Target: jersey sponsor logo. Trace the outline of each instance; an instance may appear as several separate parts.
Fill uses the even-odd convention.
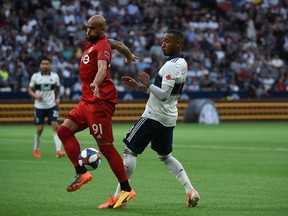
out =
[[[85,56],[84,55],[82,60],[84,64],[88,64],[90,59],[89,55],[87,53]]]
[[[89,47],[88,53],[89,53],[93,50],[94,44],[90,49]]]
[[[48,84],[41,84],[41,91],[50,91],[52,89],[52,85]]]
[[[52,84],[45,83],[41,84],[36,84],[35,86],[35,90],[44,91],[54,91],[55,87],[56,87],[55,84]]]

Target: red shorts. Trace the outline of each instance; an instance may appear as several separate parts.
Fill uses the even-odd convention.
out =
[[[112,142],[114,141],[112,129],[112,117],[114,113],[115,109],[115,104],[105,101],[100,101],[100,100],[93,103],[87,103],[81,100],[78,105],[65,117],[71,120],[77,124],[80,132],[88,127],[89,127],[90,133],[96,140],[98,142]]]

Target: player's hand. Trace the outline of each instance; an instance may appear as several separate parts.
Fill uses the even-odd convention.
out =
[[[100,96],[99,89],[98,85],[96,84],[91,83],[90,86],[91,90],[93,91],[93,95],[97,97],[99,97]]]
[[[134,62],[138,59],[141,59],[139,57],[133,54],[129,57],[131,58],[125,58],[125,63],[128,64],[132,62]]]
[[[148,88],[149,88],[149,87],[151,84],[150,80],[150,76],[146,73],[145,72],[141,72],[140,74],[139,72],[138,79],[139,81]]]
[[[60,103],[60,98],[56,98],[55,101],[56,105],[59,105]]]
[[[132,78],[128,76],[123,76],[122,78],[121,76],[121,81],[122,81],[130,87],[131,89],[136,90],[137,90],[139,86],[137,82]]]
[[[36,97],[35,98],[40,101],[44,100],[43,99],[43,95],[36,95]]]

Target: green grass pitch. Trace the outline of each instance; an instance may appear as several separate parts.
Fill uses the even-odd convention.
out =
[[[131,185],[137,191],[137,196],[124,209],[97,209],[98,205],[106,201],[109,195],[113,194],[117,183],[115,177],[111,171],[105,158],[98,169],[92,172],[93,180],[76,192],[70,193],[66,192],[66,188],[75,176],[74,170],[68,158],[56,158],[51,126],[46,125],[42,137],[41,151],[42,159],[33,158],[32,150],[35,129],[34,125],[0,125],[0,183],[1,187],[0,196],[0,215],[29,215],[41,216],[58,215],[81,216],[85,215],[146,216],[206,215],[217,216],[244,216],[287,215],[288,209],[288,127],[287,123],[224,123],[219,125],[177,124],[174,135],[174,149],[173,154],[183,165],[193,185],[198,191],[201,197],[199,205],[195,208],[185,208],[185,192],[181,186],[158,159],[156,154],[148,147],[144,153],[138,157],[136,172],[131,180]],[[115,145],[121,155],[124,146],[121,140],[133,124],[114,124]],[[83,148],[88,147],[97,147],[87,130],[76,134]]]

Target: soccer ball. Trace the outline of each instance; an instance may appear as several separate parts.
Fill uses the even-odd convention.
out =
[[[84,148],[86,149],[82,150],[78,158],[79,165],[86,168],[89,171],[95,170],[101,163],[101,156],[99,151],[94,148]]]

